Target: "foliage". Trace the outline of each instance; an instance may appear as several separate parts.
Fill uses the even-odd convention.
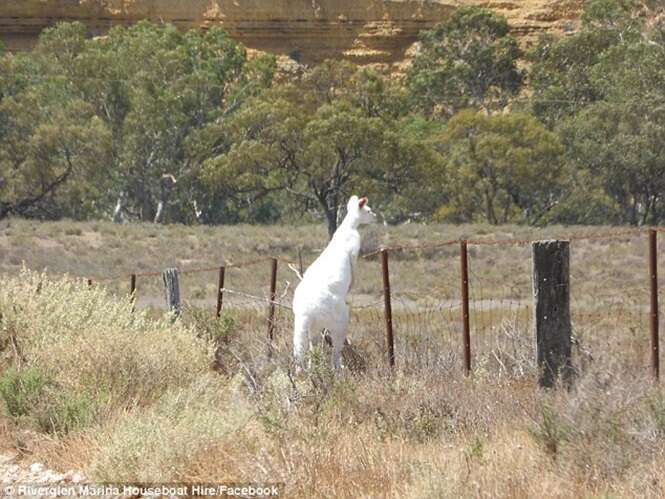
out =
[[[188,315],[191,316],[193,326],[196,331],[198,336],[214,344],[222,344],[229,343],[234,336],[237,335],[237,322],[235,316],[231,313],[225,311],[218,317],[211,318],[208,310],[192,307],[188,307]]]
[[[455,11],[449,21],[421,34],[421,51],[415,58],[408,74],[408,86],[415,102],[428,116],[449,116],[466,107],[481,107],[487,109],[500,109],[506,105],[510,97],[516,95],[520,90],[524,76],[516,65],[520,52],[517,43],[509,34],[506,19],[486,9],[475,7],[461,7]]]
[[[54,380],[48,378],[36,367],[31,366],[20,370],[13,367],[6,369],[0,378],[0,395],[3,400],[7,413],[14,418],[22,417],[28,420],[34,420],[37,428],[46,433],[63,434],[83,428],[92,423],[95,415],[93,401],[85,394],[75,394],[56,386]]]
[[[227,144],[222,153],[207,160],[205,167],[206,180],[212,185],[230,186],[237,192],[258,197],[274,193],[285,193],[300,209],[319,208],[325,215],[330,236],[335,231],[340,215],[340,211],[352,190],[366,192],[392,186],[394,191],[417,166],[422,143],[415,144],[399,127],[400,121],[391,117],[400,113],[389,96],[383,95],[392,89],[388,83],[378,83],[378,76],[366,70],[358,71],[348,64],[328,62],[306,73],[300,85],[287,84],[265,92],[251,100],[222,125],[212,124],[219,142],[226,140]]]
[[[567,441],[570,437],[572,430],[569,425],[562,421],[560,417],[553,408],[546,404],[541,407],[541,418],[535,422],[534,426],[530,432],[533,438],[541,445],[547,453],[555,457],[561,445]]]
[[[278,79],[275,58],[264,55],[253,59],[221,29],[181,32],[173,26],[141,22],[129,27],[114,27],[104,37],[89,38],[82,23],[61,23],[43,33],[33,52],[16,54],[0,52],[0,217],[96,219],[113,215],[115,221],[202,223],[268,223],[325,220],[330,235],[342,217],[346,198],[352,193],[371,196],[373,207],[389,222],[445,220],[455,222],[485,220],[491,223],[660,223],[665,216],[664,150],[665,34],[660,3],[626,0],[588,0],[579,30],[564,37],[543,36],[527,57],[529,65],[519,63],[521,53],[504,17],[479,7],[459,7],[447,21],[421,34],[421,47],[405,76],[388,75],[342,61],[325,61]]]
[[[77,56],[84,41],[82,25],[65,25],[59,30],[52,30],[44,34],[33,56],[5,56],[0,63],[0,218],[13,214],[54,218],[65,216],[80,217],[89,213],[98,213],[96,206],[105,188],[105,169],[111,142],[111,136],[92,106],[83,99],[63,73],[62,64],[69,63]],[[57,51],[59,57],[52,57],[52,51]]]
[[[556,204],[561,195],[562,164],[561,160],[562,148],[556,136],[548,131],[531,116],[518,114],[486,116],[475,111],[467,110],[459,113],[450,120],[441,138],[442,155],[445,159],[444,175],[448,190],[450,211],[445,216],[460,221],[472,221],[481,216],[491,224],[506,223],[517,220],[536,223]]]
[[[157,201],[172,197],[172,218],[185,221],[192,218],[196,196],[191,190],[196,177],[186,153],[186,142],[191,132],[219,118],[247,94],[251,94],[253,82],[248,81],[248,74],[244,69],[246,62],[245,52],[218,27],[205,32],[193,31],[182,34],[174,26],[160,27],[146,23],[140,23],[129,28],[113,28],[105,40],[93,46],[80,64],[85,68],[103,67],[105,72],[101,79],[93,79],[84,90],[104,118],[114,137],[113,165],[111,169],[115,177],[116,190],[113,196],[126,195],[128,213],[134,213],[140,220],[152,220],[155,216]],[[178,183],[166,188],[161,181],[164,175],[173,175]]]
[[[535,62],[532,72],[532,82],[536,98],[532,111],[559,134],[565,149],[566,162],[575,179],[568,189],[568,200],[560,206],[559,220],[588,221],[600,220],[634,224],[658,223],[663,214],[662,198],[665,194],[663,152],[665,118],[661,110],[665,101],[665,62],[664,27],[658,24],[648,29],[643,26],[637,3],[621,0],[593,0],[586,5],[581,32],[561,40],[543,39],[531,56]],[[581,206],[585,197],[592,201]]]
[[[603,92],[595,83],[592,73],[606,50],[619,44],[632,42],[641,38],[641,27],[638,21],[630,15],[629,2],[622,0],[593,0],[587,3],[583,15],[583,25],[579,32],[560,39],[547,34],[541,37],[536,47],[529,53],[528,58],[533,65],[530,74],[530,86],[534,93],[533,106],[533,113],[551,127],[562,118],[573,114],[588,104],[603,98]]]
[[[662,112],[655,112],[646,102],[634,101],[622,103],[611,103],[602,101],[592,105],[560,126],[560,132],[571,162],[581,168],[587,168],[591,176],[601,181],[605,191],[620,208],[620,222],[635,224],[657,223],[663,208],[660,200],[665,193],[664,173],[665,169],[664,157],[665,121]]]
[[[125,414],[114,427],[103,450],[97,454],[90,466],[91,472],[102,481],[153,482],[159,480],[170,482],[182,475],[191,460],[211,452],[211,446],[222,441],[231,441],[250,419],[253,412],[239,397],[231,398],[220,378],[205,374],[189,386],[166,392],[157,403],[138,414]],[[234,411],[226,412],[227,407],[234,407]]]
[[[80,218],[107,213],[119,197],[128,216],[148,221],[155,218],[158,201],[166,202],[171,220],[193,220],[196,181],[195,165],[186,154],[186,143],[192,131],[219,118],[269,81],[272,67],[264,58],[248,65],[244,51],[219,28],[181,33],[173,26],[162,26],[141,22],[128,28],[115,26],[104,38],[87,40],[82,23],[62,24],[44,32],[34,53],[3,58],[7,75],[2,79],[3,96],[0,107],[4,147],[0,151],[4,192],[1,216],[11,213],[29,214],[38,209],[54,217],[65,215]],[[57,190],[69,190],[69,202],[59,211],[54,211],[44,198],[53,194]],[[172,174],[177,183],[165,186],[164,177]],[[75,203],[72,198],[79,198],[84,203]],[[34,83],[29,75],[37,75]]]
[[[567,167],[568,176],[565,183],[565,193],[560,202],[553,206],[551,211],[544,217],[543,221],[549,223],[600,225],[607,223],[618,224],[621,219],[622,212],[620,207],[613,198],[609,196],[602,183],[602,179],[594,176],[587,170]],[[564,156],[563,162],[567,161]]]
[[[86,394],[81,395],[65,393],[52,394],[50,401],[48,399],[36,416],[39,429],[44,432],[54,434],[65,434],[86,428],[93,423],[95,416],[95,406],[93,400]]]
[[[145,313],[133,312],[130,299],[113,297],[101,289],[90,289],[81,282],[67,279],[51,280],[44,275],[26,271],[14,278],[6,279],[0,292],[0,329],[3,335],[12,334],[11,343],[18,354],[13,356],[13,362],[23,365],[5,370],[0,381],[0,393],[11,416],[26,416],[39,431],[51,433],[65,433],[85,429],[137,404],[149,404],[170,389],[187,385],[206,371],[209,348],[207,341],[196,338],[192,330],[178,323],[172,324],[167,316],[157,320],[149,319]],[[4,348],[9,348],[9,342],[3,340]]]
[[[18,370],[12,366],[4,371],[0,379],[0,395],[4,401],[6,409],[8,414],[15,417],[28,415],[39,399],[45,387],[46,382],[38,369],[34,368],[30,368],[23,370]]]

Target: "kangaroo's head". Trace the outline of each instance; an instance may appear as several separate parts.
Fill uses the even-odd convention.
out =
[[[367,197],[359,197],[354,195],[349,200],[347,206],[347,213],[355,218],[358,224],[368,224],[375,223],[377,218],[376,215],[369,206]]]

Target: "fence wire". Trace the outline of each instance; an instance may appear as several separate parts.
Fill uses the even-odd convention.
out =
[[[526,373],[533,365],[532,359],[533,355],[528,353],[534,343],[531,339],[532,332],[531,315],[531,247],[525,244],[472,244],[468,246],[469,260],[469,282],[470,298],[469,303],[471,334],[472,365],[476,368],[498,368],[513,373]]]
[[[650,363],[649,336],[649,307],[648,234],[644,232],[634,232],[603,241],[597,240],[575,241],[571,242],[571,262],[570,269],[571,291],[571,316],[574,334],[583,350],[579,352],[581,362],[593,362],[597,364],[613,364],[624,368],[648,371]]]
[[[402,368],[447,370],[461,367],[464,353],[460,266],[460,240],[444,240],[439,243],[394,245],[365,253],[356,266],[352,293],[349,337],[358,350],[375,359],[386,358],[384,291],[380,253],[388,250],[393,326],[397,364]],[[570,240],[571,257],[570,266],[571,314],[576,362],[583,367],[591,363],[612,363],[628,369],[649,371],[651,360],[649,321],[649,259],[648,232],[642,228],[601,233],[577,233],[557,238]],[[534,349],[531,241],[512,237],[494,239],[491,235],[468,240],[469,302],[472,366],[476,370],[491,369],[513,374],[533,373],[535,369]],[[223,310],[231,310],[246,324],[267,339],[272,258],[278,259],[274,314],[274,341],[289,352],[293,320],[291,309],[294,291],[299,281],[300,258],[268,257],[224,262]],[[217,296],[219,267],[185,268],[180,271],[180,288],[184,306],[208,308],[214,313]],[[163,285],[160,272],[137,273],[137,307],[142,308],[164,308]],[[129,291],[129,275],[95,281],[123,294]],[[318,255],[318,251],[300,256],[305,270]],[[659,256],[665,249],[665,236],[661,235],[658,245]],[[662,285],[665,272],[661,272],[659,279]]]

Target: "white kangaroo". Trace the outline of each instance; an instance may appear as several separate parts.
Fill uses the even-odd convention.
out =
[[[332,366],[336,369],[340,369],[342,349],[345,341],[349,318],[349,308],[345,300],[352,284],[354,271],[361,244],[361,237],[357,227],[363,224],[375,223],[376,216],[368,205],[366,197],[360,198],[352,195],[347,205],[347,214],[325,249],[306,271],[295,291],[293,303],[293,309],[295,317],[294,338],[294,356],[299,367],[303,367],[303,361],[308,347],[318,344],[322,340],[321,331],[326,328],[330,333],[332,344]]]

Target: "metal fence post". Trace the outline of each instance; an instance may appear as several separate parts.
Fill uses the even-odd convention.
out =
[[[135,311],[136,307],[136,274],[131,274],[130,279],[130,297],[132,301],[132,312]]]
[[[221,312],[223,300],[223,292],[225,276],[225,266],[221,266],[219,269],[217,295],[216,312],[216,316],[218,319],[221,315]]]
[[[649,232],[649,253],[650,283],[650,321],[651,343],[651,355],[652,373],[657,382],[659,379],[659,316],[658,301],[657,242],[657,231],[652,228]]]
[[[391,368],[395,367],[395,361],[394,342],[393,329],[390,285],[389,268],[389,263],[388,250],[382,248],[381,254],[384,294],[385,328],[386,326],[386,339],[388,354],[388,360]]]
[[[460,240],[460,259],[461,281],[462,318],[463,324],[463,337],[464,359],[464,369],[466,375],[470,374],[471,368],[470,326],[469,313],[469,291],[468,268],[468,261],[467,240]]]
[[[270,294],[269,312],[268,321],[268,338],[272,343],[274,331],[274,320],[275,306],[276,290],[277,268],[277,258],[272,257],[271,260],[271,271]]]
[[[299,269],[300,277],[302,278],[304,274],[303,264],[302,255],[302,248],[299,248],[298,251]]]

